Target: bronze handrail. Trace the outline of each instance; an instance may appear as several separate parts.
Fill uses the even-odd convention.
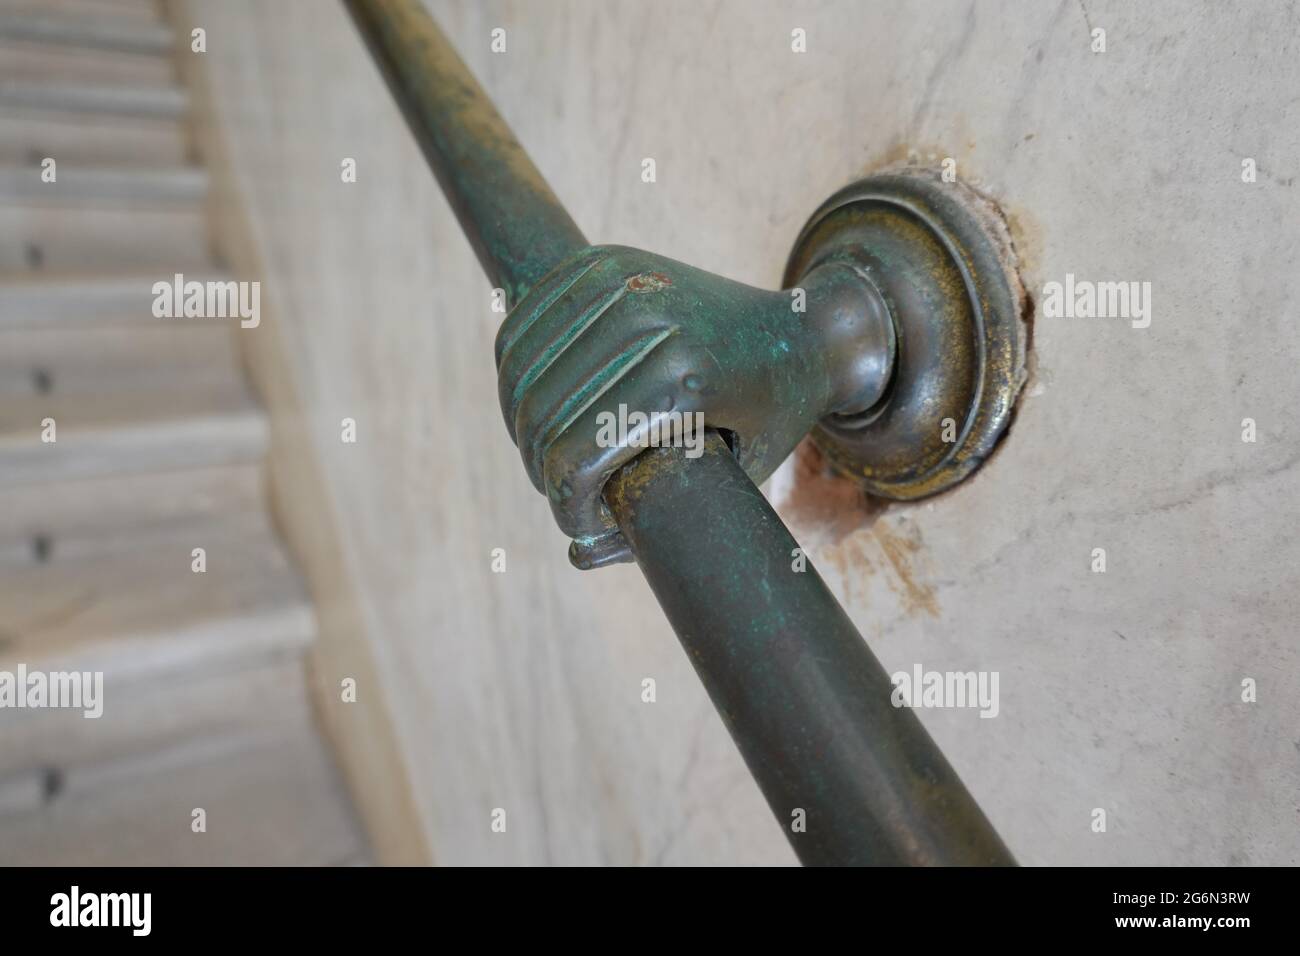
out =
[[[815,569],[792,572],[796,542],[720,437],[712,432],[704,456],[688,462],[678,447],[647,450],[615,476],[605,490],[605,501],[794,850],[804,864],[1011,864],[1009,851],[913,712],[891,705],[891,681]],[[466,67],[418,0],[344,0],[487,274],[513,307],[548,271],[587,248],[587,242]]]

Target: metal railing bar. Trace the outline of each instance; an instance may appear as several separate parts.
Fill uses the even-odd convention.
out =
[[[491,283],[505,290],[508,306],[517,302],[535,282],[562,261],[589,244],[462,60],[422,6],[409,0],[344,0]]]
[[[650,448],[611,479],[604,495],[631,549],[750,769],[802,862],[809,864],[920,864],[1009,865],[1015,860],[913,712],[892,706],[890,679],[812,565],[798,573],[792,567],[795,539],[714,431],[702,457],[687,461],[681,448]],[[491,281],[506,287],[512,304],[558,263],[587,247],[586,241],[465,66],[418,0],[345,0]]]

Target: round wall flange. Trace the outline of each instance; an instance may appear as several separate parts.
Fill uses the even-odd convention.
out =
[[[988,457],[1006,427],[1025,376],[1024,291],[1015,270],[1011,239],[997,208],[962,183],[944,181],[937,171],[911,167],[871,176],[838,191],[811,217],[797,240],[787,266],[784,287],[795,287],[810,270],[832,258],[849,262],[879,290],[891,313],[897,345],[893,372],[884,397],[872,408],[851,416],[830,416],[812,434],[837,470],[858,480],[870,494],[905,501],[939,493],[967,477]]]

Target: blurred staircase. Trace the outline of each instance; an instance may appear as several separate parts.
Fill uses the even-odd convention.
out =
[[[154,319],[151,286],[182,271],[187,280],[221,277],[211,254],[205,210],[207,173],[190,162],[186,92],[177,82],[171,33],[155,0],[0,0],[0,671],[104,671],[104,716],[86,720],[80,710],[0,710],[0,864],[347,864],[365,861],[366,847],[341,779],[312,719],[303,656],[315,636],[312,606],[269,520],[262,473],[268,425],[245,382],[236,350],[238,319]],[[57,182],[41,181],[43,158],[57,160]],[[43,443],[41,422],[56,419],[57,442]],[[194,548],[205,548],[207,571],[191,570]],[[191,830],[193,809],[206,813],[206,833]]]

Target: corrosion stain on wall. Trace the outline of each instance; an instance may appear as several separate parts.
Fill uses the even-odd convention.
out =
[[[889,521],[882,521],[873,525],[870,532],[884,559],[889,572],[886,576],[886,582],[898,595],[903,611],[910,616],[925,614],[937,619],[939,612],[934,586],[927,580],[928,574],[922,573],[925,564],[920,526],[904,518],[893,527]]]
[[[935,588],[930,582],[919,525],[901,515],[897,521],[881,518],[892,503],[866,494],[855,482],[834,472],[822,452],[811,440],[804,440],[795,453],[790,471],[783,480],[774,480],[771,496],[816,565],[832,580],[839,578],[838,592],[847,605],[866,605],[873,580],[880,579],[898,598],[899,606],[905,615],[939,617]]]

